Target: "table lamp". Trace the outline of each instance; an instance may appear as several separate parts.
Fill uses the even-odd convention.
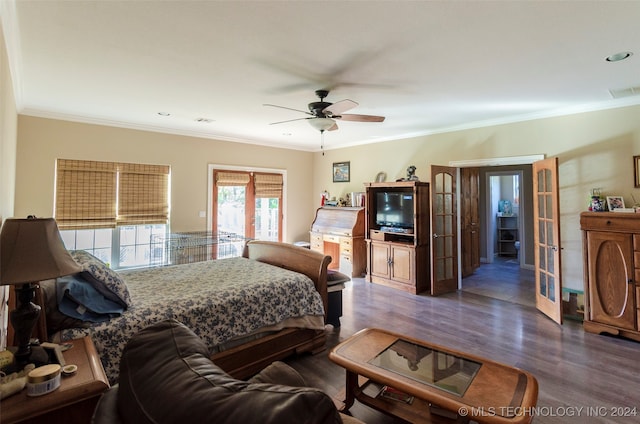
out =
[[[18,349],[15,354],[16,364],[20,369],[30,362],[32,352],[30,341],[32,332],[40,314],[41,307],[32,302],[35,295],[35,283],[46,280],[79,272],[82,270],[66,249],[60,236],[56,221],[52,218],[40,218],[30,217],[26,219],[7,219],[4,223],[0,232],[0,285],[16,285],[17,306],[10,314],[10,318],[18,345]]]

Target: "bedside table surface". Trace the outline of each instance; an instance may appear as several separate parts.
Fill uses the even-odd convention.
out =
[[[53,392],[40,396],[34,397],[28,397],[26,389],[2,401],[0,408],[0,423],[9,424],[18,422],[42,415],[99,396],[110,387],[94,345],[90,337],[71,340],[73,346],[62,354],[67,365],[74,364],[78,366],[77,372],[71,376],[61,376],[61,386]]]

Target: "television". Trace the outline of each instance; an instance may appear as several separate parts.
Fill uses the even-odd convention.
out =
[[[392,191],[376,192],[376,208],[375,217],[376,225],[380,227],[387,227],[391,229],[413,229],[414,225],[414,201],[413,192]]]

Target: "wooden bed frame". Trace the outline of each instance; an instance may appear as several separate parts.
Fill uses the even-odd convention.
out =
[[[280,360],[292,355],[306,352],[317,353],[325,349],[326,335],[324,331],[318,330],[291,328],[286,328],[277,332],[212,355],[211,359],[219,366],[235,378],[244,379],[254,375],[275,360]],[[259,261],[307,275],[314,283],[317,290],[321,296],[324,307],[326,321],[328,306],[327,279],[327,269],[332,257],[286,243],[253,240],[248,242],[244,248],[243,257]],[[42,307],[38,323],[33,335],[41,341],[47,341],[47,332],[45,307],[39,287],[34,301]],[[15,294],[12,286],[8,310],[15,309]],[[12,344],[13,338],[13,328],[9,323],[7,343]]]
[[[254,375],[275,360],[280,360],[292,355],[305,352],[316,353],[325,349],[326,335],[323,330],[317,330],[286,328],[278,332],[224,351],[214,354],[211,358],[213,362],[235,378],[244,379]],[[243,253],[244,257],[301,273],[307,275],[314,283],[317,290],[321,296],[324,307],[326,320],[328,305],[327,278],[327,269],[332,257],[286,243],[252,240],[247,243]]]

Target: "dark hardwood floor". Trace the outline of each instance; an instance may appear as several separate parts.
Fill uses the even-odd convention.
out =
[[[503,300],[523,305],[535,307],[535,275],[533,270],[525,269],[521,268],[517,258],[501,257],[496,257],[492,263],[484,263],[470,276],[463,278],[462,283],[462,291],[472,293]]]
[[[437,297],[425,295],[413,295],[379,285],[367,283],[362,279],[354,279],[343,292],[343,315],[340,328],[327,327],[328,336],[327,349],[319,354],[294,357],[286,361],[302,374],[310,385],[320,388],[334,398],[344,386],[344,370],[327,359],[329,349],[361,329],[368,327],[379,327],[485,357],[529,371],[537,378],[539,385],[539,413],[533,423],[640,423],[640,343],[616,337],[586,333],[579,322],[566,320],[564,325],[559,326],[532,307],[473,293],[465,290]],[[354,416],[370,424],[395,423],[399,421],[357,403],[351,410]],[[635,410],[635,416],[626,417],[614,416],[617,412],[633,414]]]

